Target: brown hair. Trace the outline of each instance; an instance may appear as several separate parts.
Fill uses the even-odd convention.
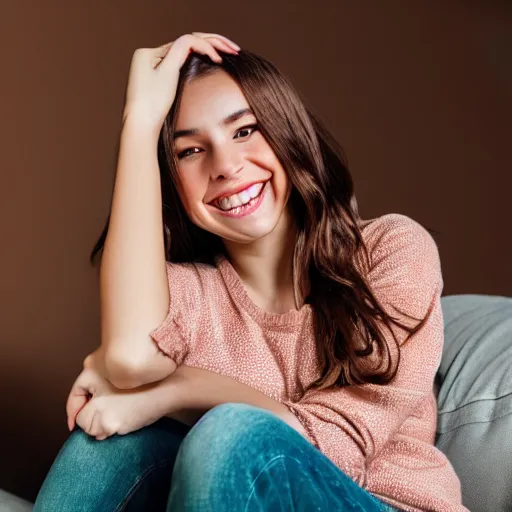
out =
[[[424,325],[426,317],[413,328],[402,324],[386,313],[372,292],[367,277],[372,264],[359,227],[360,221],[353,183],[342,149],[305,101],[278,69],[264,58],[242,49],[237,56],[221,52],[224,61],[218,65],[203,55],[191,54],[181,69],[175,101],[163,124],[158,143],[158,158],[160,170],[166,260],[172,262],[200,262],[214,264],[214,257],[224,250],[221,238],[194,225],[188,217],[178,194],[176,163],[172,141],[183,88],[188,81],[219,69],[224,70],[237,82],[257,120],[259,128],[284,168],[292,185],[290,204],[298,229],[294,260],[299,289],[306,302],[313,306],[317,348],[321,366],[321,375],[309,388],[322,389],[333,386],[357,385],[367,383],[385,384],[395,377],[400,358],[399,344],[391,327],[392,322],[410,333],[406,340]],[[398,355],[394,362],[382,330],[384,324],[393,335]],[[91,254],[91,262],[104,243],[108,227],[108,221]]]

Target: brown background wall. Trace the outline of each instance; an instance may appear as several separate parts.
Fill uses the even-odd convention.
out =
[[[1,24],[1,138],[2,144],[0,310],[1,358],[0,487],[32,500],[66,434],[64,403],[85,355],[99,345],[99,306],[96,276],[87,257],[105,222],[110,205],[123,100],[130,60],[136,47],[157,46],[193,30],[218,32],[273,61],[289,76],[341,142],[348,155],[363,219],[394,211],[406,214],[437,231],[445,284],[444,294],[477,293],[512,296],[510,206],[512,83],[512,9],[505,2],[425,2],[276,1],[242,2],[195,0],[138,2],[125,0],[113,2],[18,2],[4,7]]]

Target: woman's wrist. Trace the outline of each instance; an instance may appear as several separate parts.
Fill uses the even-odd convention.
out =
[[[151,401],[154,405],[160,417],[168,417],[181,422],[189,426],[193,426],[205,411],[192,407],[186,403],[186,396],[184,392],[185,380],[174,374],[159,382],[154,389],[154,393],[151,397]]]

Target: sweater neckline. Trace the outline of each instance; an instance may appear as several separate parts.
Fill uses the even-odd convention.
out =
[[[245,287],[240,277],[225,255],[221,254],[215,258],[216,264],[228,288],[229,293],[236,304],[250,314],[251,317],[259,324],[274,327],[299,326],[307,315],[310,315],[312,311],[312,306],[307,303],[303,304],[299,310],[293,309],[283,313],[272,313],[267,311],[255,304],[249,296]]]

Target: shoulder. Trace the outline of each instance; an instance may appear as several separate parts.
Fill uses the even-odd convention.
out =
[[[439,263],[439,253],[437,243],[427,229],[414,219],[405,215],[396,213],[391,213],[363,222],[361,231],[365,242],[372,256],[372,268],[391,260],[396,262],[404,258],[404,262],[427,258],[427,263]]]
[[[418,222],[403,214],[392,213],[363,222],[362,230],[363,238],[369,250],[371,263],[370,272],[370,283],[386,302],[400,303],[406,305],[419,313],[423,313],[427,304],[431,302],[433,294],[440,294],[443,287],[440,256],[437,244],[429,231]]]
[[[166,262],[167,276],[171,297],[175,302],[178,298],[193,304],[197,304],[206,297],[205,291],[212,287],[217,285],[220,280],[220,275],[218,269],[214,266],[201,263],[182,263]]]
[[[190,279],[214,279],[218,274],[217,267],[203,263],[186,262],[182,263],[168,262],[167,260],[166,267],[168,276],[172,276],[177,278]]]
[[[429,231],[418,222],[407,215],[396,213],[390,213],[368,220],[362,221],[362,226],[361,230],[366,243],[375,248],[381,248],[385,245],[406,245],[404,242],[400,243],[401,238],[405,236],[408,242],[413,241],[415,246],[419,242],[424,244],[437,245]]]

